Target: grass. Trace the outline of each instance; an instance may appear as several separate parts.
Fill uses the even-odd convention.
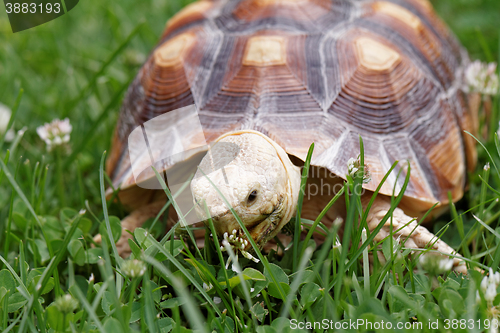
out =
[[[378,244],[358,226],[366,223],[367,214],[360,214],[360,202],[352,187],[363,180],[359,174],[346,182],[342,195],[349,192],[346,224],[342,241],[337,243],[337,228],[328,231],[324,244],[318,247],[308,237],[301,242],[298,238],[282,257],[273,252],[264,254],[257,250],[258,264],[240,257],[234,271],[224,267],[229,255],[221,250],[219,241],[201,251],[194,246],[190,236],[177,226],[164,235],[160,215],[151,223],[154,227],[136,230],[133,256],[141,261],[123,260],[117,257],[114,243],[120,232],[119,222],[126,214],[117,203],[106,202],[103,193],[107,185],[103,165],[124,91],[160,35],[167,19],[188,1],[122,1],[81,2],[67,15],[37,28],[16,34],[10,33],[5,12],[0,12],[0,102],[10,107],[14,115],[10,123],[18,133],[14,140],[0,143],[0,332],[122,332],[133,331],[184,332],[190,330],[228,332],[288,332],[302,321],[312,322],[327,319],[337,325],[362,320],[372,324],[384,322],[396,327],[399,323],[423,332],[444,331],[447,324],[454,331],[482,331],[494,326],[494,307],[500,304],[500,296],[490,300],[480,287],[484,274],[472,269],[467,277],[440,273],[432,262],[421,267],[418,256],[403,248],[396,253],[391,238]],[[438,218],[431,229],[464,255],[472,267],[492,267],[497,272],[500,261],[499,199],[500,195],[500,152],[494,134],[498,126],[483,120],[489,129],[479,137],[485,148],[478,146],[479,160],[477,171],[469,175],[469,189],[463,199],[450,207],[450,212]],[[499,58],[499,38],[500,2],[493,0],[439,0],[432,3],[470,52],[472,58],[492,61]],[[48,152],[34,129],[45,122],[68,116],[74,127],[70,143],[71,149]],[[313,221],[300,220],[300,210],[289,230],[315,229],[328,207]],[[385,264],[376,260],[370,272],[367,258],[378,251],[387,259]],[[102,247],[91,248],[93,235],[100,232],[103,237]],[[499,119],[499,99],[492,99],[492,119]],[[396,208],[399,198],[395,197],[391,206]],[[305,331],[323,332],[322,327]],[[362,245],[349,248],[348,243]],[[482,168],[489,161],[491,168]]]

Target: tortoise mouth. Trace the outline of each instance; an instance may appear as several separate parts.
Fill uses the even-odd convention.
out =
[[[260,222],[253,227],[249,228],[247,228],[252,238],[259,248],[262,248],[265,244],[266,241],[267,243],[266,236],[269,234],[275,229],[275,225],[270,221],[270,218],[271,214],[270,214],[266,217]],[[251,248],[251,244],[249,244],[249,248]]]
[[[250,225],[245,226],[252,239],[256,244],[258,248],[262,248],[269,239],[268,235],[271,234],[277,225],[273,222],[274,212],[273,213],[264,215],[259,219],[255,221]],[[243,252],[253,252],[253,247],[246,234],[237,222],[235,228],[230,231],[225,231],[221,234],[218,230],[219,237],[228,242],[234,251]],[[221,215],[225,216],[226,214]]]
[[[277,228],[280,228],[280,223],[282,219],[283,205],[283,199],[281,199],[269,214],[261,214],[249,223],[243,223],[248,231],[252,239],[256,244],[258,248],[262,248],[272,236],[278,232]],[[238,222],[230,210],[225,212],[212,217],[219,237],[226,239],[235,250],[244,251],[253,251],[252,245]]]
[[[251,226],[246,226],[247,229],[253,241],[256,243],[257,247],[261,248],[264,244],[263,240],[264,240],[266,235],[273,231],[273,224],[268,221],[269,217],[268,215]],[[245,251],[249,251],[253,250],[252,245],[249,240],[242,228],[241,229],[239,226],[230,233],[226,232],[222,235],[222,238],[228,241],[234,250]]]

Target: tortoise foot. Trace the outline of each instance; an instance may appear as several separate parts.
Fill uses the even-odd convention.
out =
[[[404,248],[415,249],[414,253],[419,252],[423,249],[429,249],[434,251],[421,254],[427,258],[437,255],[443,258],[449,258],[453,255],[453,265],[449,268],[458,273],[467,274],[467,268],[465,262],[457,252],[447,244],[425,228],[419,225],[415,218],[406,215],[402,209],[396,208],[393,213],[392,224],[392,232],[395,244],[403,244]],[[373,232],[390,209],[390,200],[383,198],[377,198],[373,204],[367,219],[368,229]],[[374,241],[378,242],[383,240],[391,235],[391,219],[388,219],[382,228],[375,237]]]

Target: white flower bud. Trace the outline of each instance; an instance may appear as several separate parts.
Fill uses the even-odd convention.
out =
[[[127,260],[123,262],[121,269],[123,274],[129,277],[130,278],[134,278],[143,276],[146,271],[146,267],[147,268],[145,263],[139,260],[135,259],[131,260]]]
[[[78,306],[78,301],[75,299],[69,294],[65,294],[57,299],[54,303],[54,304],[58,311],[62,312],[63,313],[72,313]]]

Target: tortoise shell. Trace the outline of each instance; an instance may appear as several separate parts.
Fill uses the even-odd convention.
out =
[[[114,184],[124,190],[135,185],[128,154],[127,138],[134,128],[155,117],[188,105],[196,105],[205,137],[208,142],[229,131],[247,129],[260,131],[279,143],[289,154],[304,160],[311,142],[316,143],[312,164],[326,168],[342,178],[347,172],[348,159],[359,155],[359,136],[363,137],[365,160],[373,179],[364,186],[373,192],[394,162],[410,160],[411,178],[405,194],[407,200],[424,210],[437,202],[448,203],[448,191],[454,201],[462,197],[467,169],[475,166],[475,148],[471,138],[463,133],[464,129],[474,132],[475,116],[467,109],[466,96],[460,91],[462,71],[468,60],[467,54],[435,13],[427,0],[362,1],[358,0],[245,0],[213,1],[203,0],[191,4],[169,20],[160,42],[141,69],[128,91],[120,115],[107,168]],[[407,163],[400,163],[379,192],[389,196],[401,188],[407,169]],[[180,145],[187,149],[196,144],[188,133],[182,133],[164,148]],[[135,192],[122,200],[135,207],[142,203]]]

